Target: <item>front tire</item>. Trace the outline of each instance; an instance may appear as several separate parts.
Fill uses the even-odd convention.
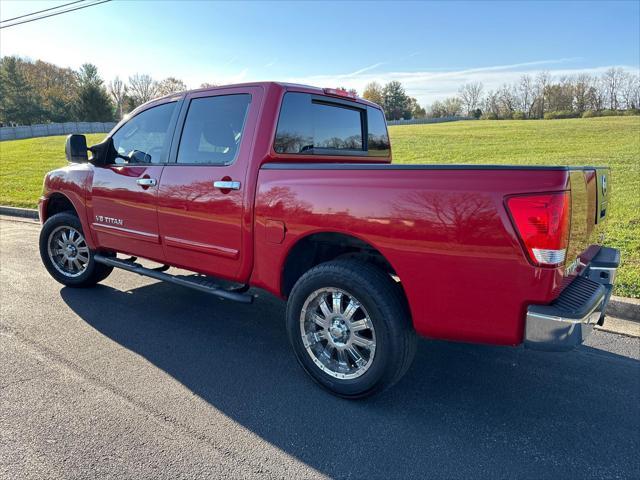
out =
[[[347,398],[361,398],[380,392],[397,382],[407,370],[414,357],[416,340],[401,289],[387,274],[375,266],[356,260],[338,260],[318,265],[304,274],[293,287],[287,306],[287,329],[290,341],[298,361],[305,370],[316,382],[336,395]]]
[[[40,233],[39,245],[41,258],[46,268],[52,277],[60,283],[70,287],[90,287],[103,280],[111,273],[113,267],[96,263],[94,259],[94,253],[87,245],[80,221],[77,216],[69,212],[63,212],[51,216],[44,224]]]

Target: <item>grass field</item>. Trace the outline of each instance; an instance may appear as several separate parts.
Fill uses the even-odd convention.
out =
[[[612,208],[607,239],[608,245],[621,249],[623,262],[617,281],[615,294],[640,298],[640,117],[604,117],[600,118],[544,121],[475,121],[422,125],[392,126],[390,130],[395,163],[472,163],[495,164],[580,165],[608,165],[612,167]],[[34,207],[41,192],[42,179],[45,172],[64,164],[64,137],[48,137],[35,139],[0,142],[0,205]],[[88,144],[97,143],[104,134],[88,135]]]
[[[38,198],[41,194],[44,174],[47,172],[67,164],[64,151],[66,136],[52,136],[20,140],[4,141],[0,143],[0,205],[34,208],[36,207]],[[87,141],[89,145],[96,144],[104,138],[106,134],[87,134]]]

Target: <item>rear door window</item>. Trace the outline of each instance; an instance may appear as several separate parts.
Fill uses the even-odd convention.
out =
[[[338,102],[328,98],[302,93],[291,92],[286,94],[283,100],[273,149],[278,153],[328,155],[383,155],[389,151],[384,118],[379,110],[367,107],[351,102]],[[373,125],[374,129],[370,130],[367,138],[367,115],[371,117],[378,116]],[[367,145],[369,140],[374,140],[371,146]],[[386,144],[386,150],[382,147]]]
[[[196,164],[229,165],[235,161],[240,145],[246,116],[251,99],[251,94],[235,94],[195,98],[191,100],[186,117],[177,155],[177,164]]]

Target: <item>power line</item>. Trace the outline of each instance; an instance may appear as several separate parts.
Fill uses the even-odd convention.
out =
[[[2,20],[0,20],[0,24],[26,17],[30,17],[35,15],[41,13],[62,8],[71,5],[85,1],[86,0],[76,0],[76,1],[65,4],[60,5],[42,10],[23,15],[16,17],[11,18]]]
[[[9,25],[0,26],[0,29],[4,29],[22,24],[44,19],[50,17],[70,12],[97,5],[111,1],[112,0],[102,0],[90,4],[86,4],[73,8],[67,9],[63,11],[56,12],[45,15],[41,15],[35,18],[32,18],[18,22],[13,23]]]
[[[8,28],[14,26],[35,21],[62,14],[85,8],[103,3],[109,2],[111,0],[102,0],[87,4],[84,4],[73,8],[69,8],[62,11],[58,11],[45,15],[41,15],[18,22],[11,23],[10,25],[6,25],[0,26],[0,29]],[[67,6],[77,2],[73,2],[63,6]],[[31,16],[32,14],[25,16]]]

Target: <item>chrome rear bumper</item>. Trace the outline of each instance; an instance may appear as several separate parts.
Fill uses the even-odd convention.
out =
[[[571,284],[563,290],[560,296],[549,305],[530,305],[527,310],[524,344],[528,347],[543,350],[569,350],[582,343],[592,331],[594,324],[603,324],[606,307],[612,292],[613,282],[620,259],[618,250],[602,247],[600,252],[592,261],[582,275],[573,280]]]

